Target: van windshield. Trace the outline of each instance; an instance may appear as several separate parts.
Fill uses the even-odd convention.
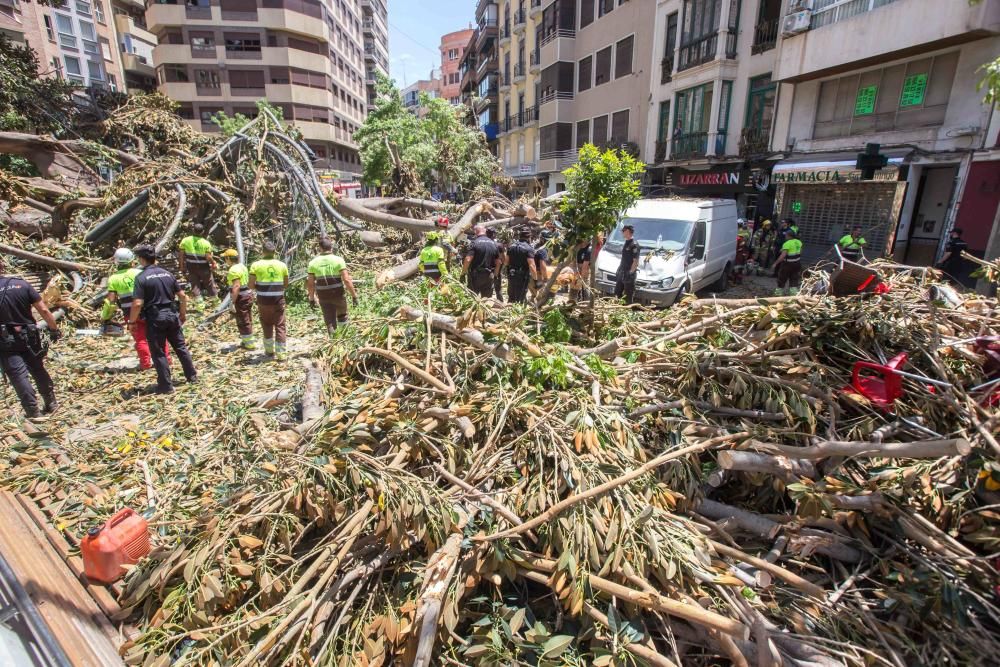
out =
[[[645,248],[677,251],[685,249],[694,224],[690,221],[658,218],[641,218],[629,217],[623,219],[612,233],[608,240],[609,244],[624,245],[624,239],[621,228],[628,223],[634,227],[634,238],[641,247]]]

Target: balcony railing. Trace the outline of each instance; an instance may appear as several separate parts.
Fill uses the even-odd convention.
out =
[[[500,40],[502,41],[510,39],[511,35],[510,23],[504,23],[500,30]]]
[[[672,80],[672,76],[674,64],[674,60],[673,55],[669,57],[666,57],[661,60],[661,84],[669,83]]]
[[[664,140],[659,140],[655,142],[654,159],[654,163],[660,163],[666,161],[668,142]]]
[[[554,29],[556,30],[551,30],[543,36],[540,46],[544,46],[555,39],[560,38],[575,38],[575,29]]]
[[[696,157],[703,157],[707,155],[709,133],[705,132],[689,133],[674,137],[672,140],[671,159],[682,159]]]
[[[770,128],[746,127],[741,132],[739,147],[739,153],[741,157],[749,158],[764,155],[770,153],[769,138],[770,140]]]
[[[542,11],[542,0],[530,0],[530,4],[529,15],[533,16],[538,13]]]
[[[751,49],[751,53],[755,55],[774,49],[776,45],[777,38],[780,19],[776,18],[759,22],[755,27],[754,34],[754,39]]]
[[[545,104],[552,101],[563,100],[572,100],[575,94],[571,91],[557,91],[551,90],[549,91],[543,92],[540,100],[540,104]]]
[[[514,30],[525,26],[527,15],[523,9],[519,9],[514,13],[513,18],[513,22]]]
[[[733,60],[737,58],[737,31],[732,30],[725,33],[725,55],[726,59]]]
[[[575,164],[578,159],[578,151],[575,149],[552,151],[542,151],[539,156],[540,160],[555,160],[555,170],[560,170],[565,169]]]
[[[519,78],[524,78],[526,74],[526,68],[523,62],[515,65],[513,69],[513,75],[515,80]]]
[[[478,28],[480,32],[480,38],[487,30],[497,28],[499,22],[495,19],[484,19],[478,24]]]
[[[897,0],[818,0],[814,3],[810,28],[815,29],[850,18],[857,15],[868,12],[896,1]]]
[[[718,42],[718,33],[716,32],[704,36],[695,40],[681,45],[679,52],[679,60],[678,71],[683,71],[715,60],[717,56]]]
[[[525,109],[522,113],[523,119],[523,124],[525,125],[536,122],[538,119],[538,105],[534,105]]]

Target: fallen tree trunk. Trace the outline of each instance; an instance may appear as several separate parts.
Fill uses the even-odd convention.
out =
[[[433,231],[436,227],[434,222],[429,220],[419,220],[407,217],[395,215],[370,208],[361,203],[365,200],[360,200],[343,197],[336,204],[336,210],[343,215],[353,217],[370,223],[411,232],[422,233]]]
[[[971,443],[963,438],[920,441],[905,443],[885,443],[826,441],[813,446],[799,447],[761,443],[751,443],[755,448],[770,452],[777,452],[792,458],[814,460],[838,456],[868,458],[936,458],[968,455],[972,449]]]
[[[4,244],[0,244],[0,252],[29,261],[30,262],[66,271],[76,271],[84,273],[96,273],[100,270],[95,267],[81,263],[58,259],[49,257]]]
[[[770,474],[786,481],[790,481],[797,478],[805,478],[812,479],[816,477],[816,470],[812,463],[806,460],[795,459],[752,452],[732,450],[727,450],[718,453],[718,461],[721,468],[725,470],[731,470]]]
[[[455,317],[434,313],[430,314],[432,328],[452,335],[466,342],[482,351],[488,352],[505,361],[512,361],[514,357],[508,345],[504,344],[493,346],[486,343],[482,332],[476,329],[467,327],[462,329],[458,329],[458,321]],[[412,321],[423,321],[426,315],[424,311],[410,306],[401,306],[398,313],[406,319]]]

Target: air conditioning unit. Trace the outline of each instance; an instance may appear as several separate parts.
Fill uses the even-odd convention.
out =
[[[789,14],[800,11],[807,10],[812,10],[813,6],[813,0],[789,0],[787,12]]]
[[[799,34],[810,30],[812,12],[809,10],[804,10],[786,16],[783,23],[782,36],[787,37]]]

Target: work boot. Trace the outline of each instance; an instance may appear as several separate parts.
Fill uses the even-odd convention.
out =
[[[173,386],[170,386],[163,388],[157,386],[153,393],[160,395],[169,395],[175,393],[175,390]]]
[[[284,343],[279,343],[276,345],[276,349],[275,356],[276,360],[282,362],[287,360],[288,356],[286,347]]]
[[[44,419],[42,411],[36,406],[29,408],[25,408],[25,414],[26,418],[30,421],[40,420]]]
[[[257,349],[255,341],[252,335],[246,336],[241,336],[241,347],[245,350],[253,351]]]
[[[59,403],[54,394],[44,395],[44,402],[45,406],[43,412],[45,414],[50,415],[54,413],[59,409]]]
[[[263,344],[264,350],[266,355],[273,356],[275,352],[275,344],[273,339],[264,339]]]

